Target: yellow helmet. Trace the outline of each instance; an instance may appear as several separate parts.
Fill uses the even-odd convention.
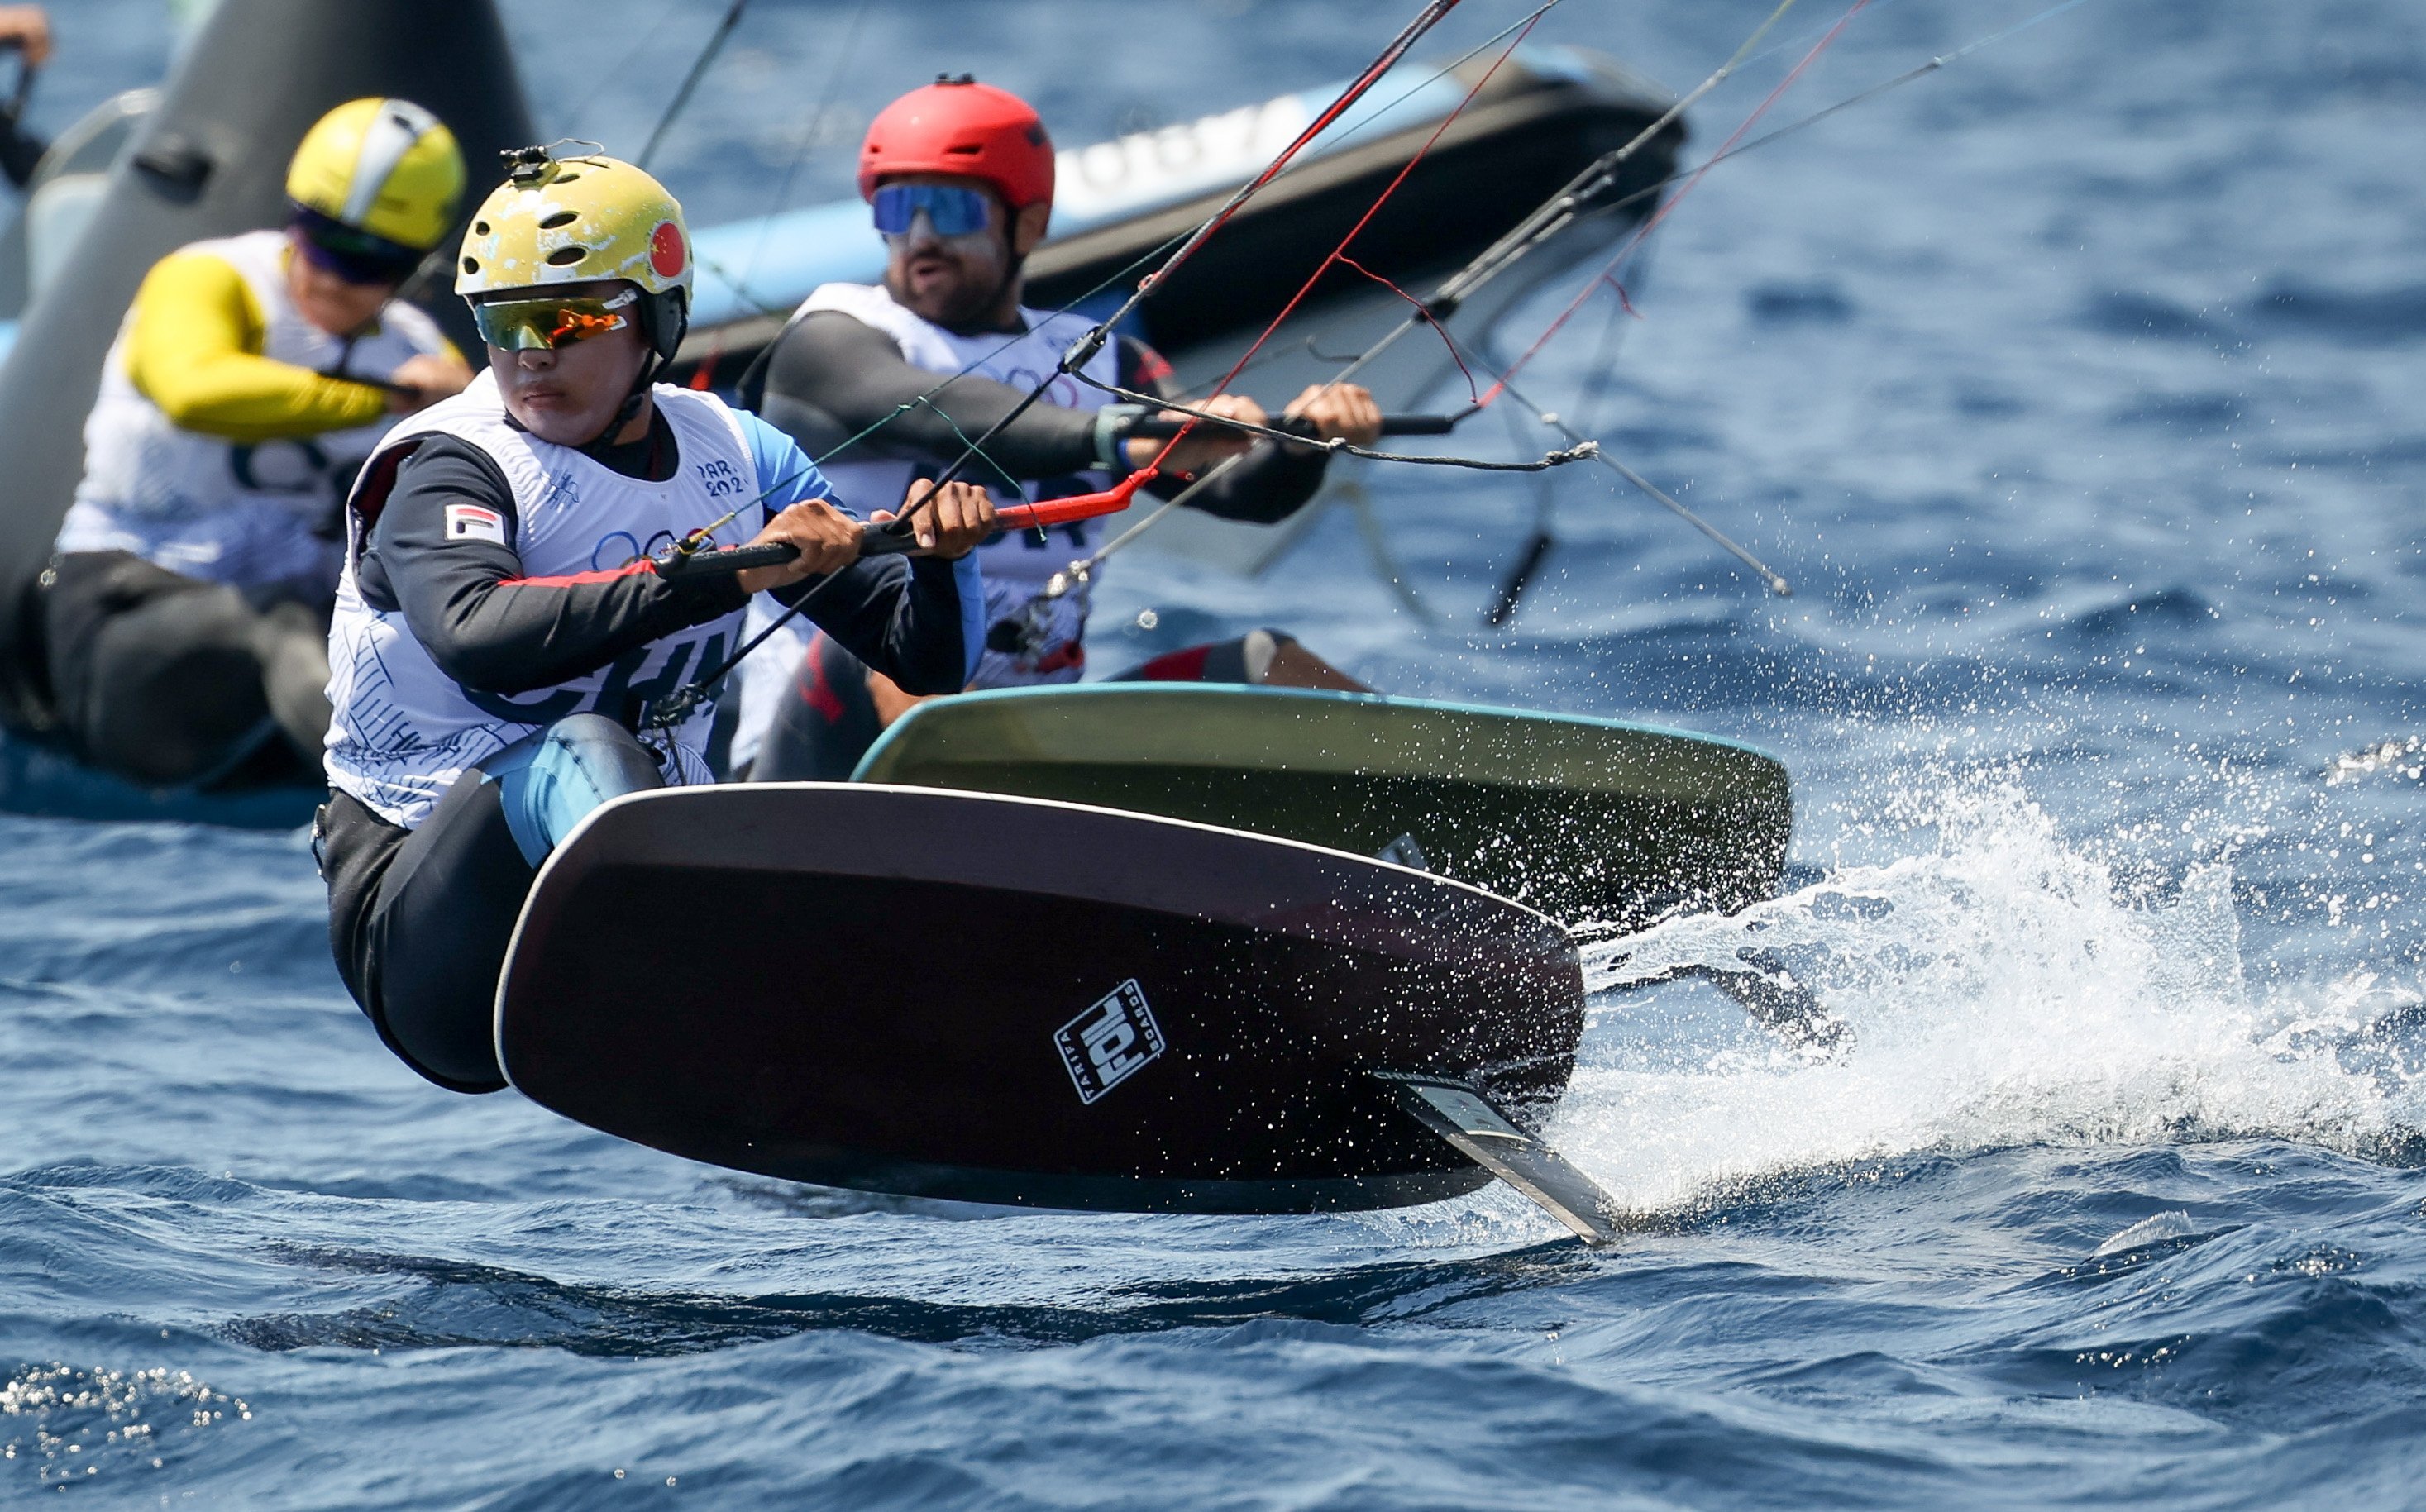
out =
[[[465,182],[465,168],[456,140],[448,128],[423,107],[399,99],[362,98],[338,106],[322,117],[306,135],[291,161],[285,187],[290,200],[303,211],[415,252],[426,252],[437,246],[452,229]]]
[[[681,204],[652,176],[636,166],[600,154],[558,159],[535,146],[508,153],[509,178],[477,207],[461,247],[455,291],[469,299],[504,291],[600,280],[626,280],[643,291],[643,333],[661,357],[671,360],[681,337],[695,268]]]

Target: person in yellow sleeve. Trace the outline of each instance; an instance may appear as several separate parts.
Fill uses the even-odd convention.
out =
[[[342,555],[341,504],[357,470],[396,420],[461,390],[473,374],[426,313],[393,298],[430,250],[453,231],[466,171],[452,134],[429,112],[399,99],[361,99],[328,113],[308,133],[289,166],[287,226],[192,244],[160,261],[145,278],[105,361],[98,397],[85,427],[86,469],[37,592],[40,659],[59,734],[86,761],[151,785],[211,784],[270,753],[280,736],[315,766],[329,720],[326,628]]]

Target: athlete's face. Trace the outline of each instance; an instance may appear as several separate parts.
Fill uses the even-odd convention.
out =
[[[945,186],[976,190],[987,203],[987,222],[983,228],[952,237],[938,233],[930,217],[923,211],[914,217],[909,231],[885,236],[889,256],[884,282],[897,302],[928,320],[951,329],[994,324],[1007,317],[1020,297],[1014,266],[1041,240],[1049,208],[1034,205],[1009,218],[993,188],[982,181],[963,176],[922,173],[886,179],[888,185]]]
[[[647,354],[634,308],[624,325],[550,348],[514,350],[488,347],[489,362],[507,410],[525,429],[543,440],[562,445],[584,446],[599,438],[627,395]],[[626,286],[613,280],[551,286],[548,292],[568,297],[611,298]],[[645,425],[645,410],[631,422],[634,428]]]

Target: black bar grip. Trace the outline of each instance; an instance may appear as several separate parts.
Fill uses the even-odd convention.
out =
[[[798,549],[787,541],[769,542],[659,556],[655,569],[660,577],[675,581],[732,573],[790,562],[799,555]],[[891,523],[874,523],[863,527],[861,557],[913,554],[920,549],[914,535],[906,529],[897,531]]]
[[[658,576],[672,581],[730,574],[758,568],[778,565],[793,560],[800,554],[797,547],[784,540],[659,556],[655,566]]]
[[[1460,416],[1434,414],[1392,414],[1383,416],[1381,434],[1386,436],[1442,435],[1451,433]],[[1141,417],[1130,424],[1126,435],[1139,439],[1160,440],[1175,436],[1190,417],[1164,413]],[[1313,440],[1315,435],[1312,425],[1302,417],[1279,417],[1270,421],[1268,427]],[[1204,420],[1200,425],[1221,425],[1218,420]]]
[[[907,527],[897,528],[895,522],[870,523],[864,528],[861,549],[862,557],[914,554],[921,549],[914,534]]]

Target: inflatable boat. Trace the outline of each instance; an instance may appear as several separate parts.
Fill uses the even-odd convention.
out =
[[[447,121],[473,163],[531,139],[535,132],[497,17],[486,0],[433,6],[414,0],[223,0],[187,46],[162,89],[118,96],[58,139],[32,178],[25,211],[0,248],[0,298],[20,297],[0,387],[0,711],[16,744],[40,735],[49,720],[43,688],[23,653],[29,584],[42,569],[83,468],[82,431],[97,390],[102,362],[140,280],[159,258],[187,243],[283,222],[285,165],[306,129],[331,107],[366,94],[415,99]],[[147,797],[112,780],[71,772],[69,780],[0,795],[12,808],[122,812],[135,809],[224,816],[185,795]],[[459,341],[470,340],[469,320],[459,300],[431,302]],[[11,758],[1,770],[13,779],[38,779],[56,764]]]

